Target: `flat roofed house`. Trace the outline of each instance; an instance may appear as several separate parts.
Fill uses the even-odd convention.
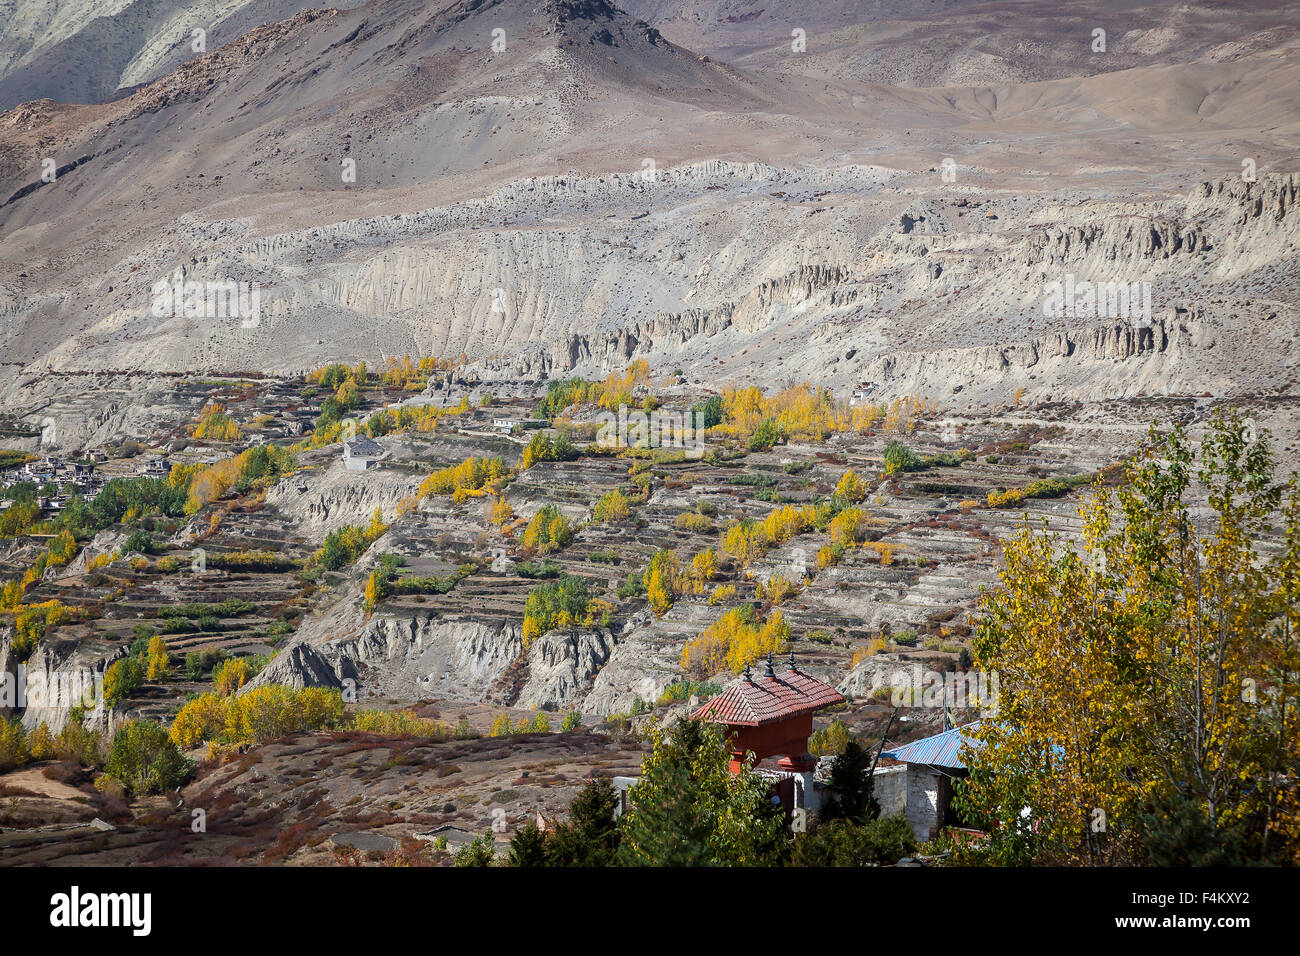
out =
[[[364,471],[374,462],[383,457],[384,449],[382,445],[364,436],[358,436],[347,440],[343,444],[343,458],[346,470],[355,471]]]

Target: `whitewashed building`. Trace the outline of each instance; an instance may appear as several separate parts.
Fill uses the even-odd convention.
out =
[[[382,458],[385,452],[382,445],[364,436],[359,436],[346,440],[343,444],[343,458],[347,471],[364,471],[372,464]]]

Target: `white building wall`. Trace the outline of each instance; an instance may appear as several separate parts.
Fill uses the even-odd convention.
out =
[[[906,765],[901,764],[887,767],[877,767],[873,775],[873,795],[879,807],[881,817],[885,817],[905,814],[907,806]]]
[[[932,831],[938,826],[938,804],[939,784],[938,775],[926,765],[908,764],[906,776],[906,818],[913,828],[916,838],[920,841],[931,839]]]

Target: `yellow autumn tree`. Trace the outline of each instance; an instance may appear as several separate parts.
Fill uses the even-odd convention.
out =
[[[488,505],[487,514],[488,522],[499,529],[514,519],[514,511],[508,500],[502,496],[494,496]]]
[[[763,555],[765,548],[765,540],[760,527],[753,519],[745,519],[731,525],[724,534],[722,545],[723,549],[736,558],[743,568]]]
[[[647,598],[656,614],[662,615],[670,608],[683,587],[684,582],[678,557],[673,550],[658,550],[652,558],[644,574],[643,579]]]
[[[166,676],[167,669],[169,665],[169,655],[165,641],[161,636],[155,635],[148,641],[147,652],[147,665],[146,678],[151,681],[159,680]]]
[[[865,482],[857,474],[853,469],[849,469],[844,472],[836,486],[835,495],[852,503],[861,502],[866,495],[867,490]]]
[[[694,592],[701,595],[706,588],[707,583],[713,580],[718,572],[715,552],[710,548],[697,553],[693,558],[690,576],[694,586]]]
[[[192,435],[195,439],[218,441],[234,441],[242,437],[242,431],[221,403],[213,403],[204,407],[201,413],[199,422],[192,430]]]
[[[214,690],[220,695],[228,697],[240,689],[252,675],[252,668],[247,660],[242,658],[229,658],[221,663],[214,672],[213,679]]]
[[[691,679],[704,680],[725,669],[738,673],[764,655],[781,653],[790,640],[790,631],[782,613],[776,609],[763,621],[755,622],[750,606],[729,609],[712,625],[686,644],[681,654],[681,665]]]
[[[1268,440],[1240,412],[1217,411],[1197,453],[1179,426],[1152,439],[1127,468],[1127,484],[1115,491],[1099,486],[1080,509],[1084,534],[1081,548],[1027,522],[1005,546],[999,586],[986,594],[975,650],[979,667],[998,676],[997,718],[983,721],[975,735],[982,745],[967,761],[971,774],[958,796],[961,811],[991,834],[983,849],[962,851],[984,862],[1015,863],[1197,865],[1260,862],[1300,862],[1300,819],[1297,815],[1300,750],[1300,483],[1274,484]],[[1257,546],[1276,528],[1282,547],[1268,554]],[[1199,500],[1209,504],[1208,521],[1194,517]]]
[[[830,523],[829,527],[830,543],[833,548],[851,548],[861,541],[865,526],[863,512],[857,508],[844,508]]]
[[[197,696],[186,703],[177,714],[169,731],[169,738],[182,749],[188,749],[210,740],[216,739],[223,731],[226,723],[227,697],[216,693],[205,693]]]

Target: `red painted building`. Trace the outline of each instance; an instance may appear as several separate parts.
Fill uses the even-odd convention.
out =
[[[817,761],[806,751],[812,730],[812,715],[817,710],[843,702],[845,698],[831,686],[797,669],[792,652],[786,667],[778,674],[769,655],[764,674],[755,678],[747,667],[745,675],[695,711],[692,717],[726,725],[731,743],[731,771],[738,774],[749,753],[753,753],[755,766],[767,758],[777,757],[776,790],[788,809],[806,806],[814,810],[812,773]]]

